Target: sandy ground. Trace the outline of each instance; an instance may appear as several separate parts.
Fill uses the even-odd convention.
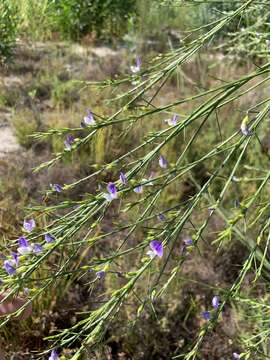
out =
[[[0,157],[2,157],[8,154],[16,152],[20,150],[20,147],[13,133],[13,132],[12,128],[8,125],[5,126],[1,127],[0,128]]]

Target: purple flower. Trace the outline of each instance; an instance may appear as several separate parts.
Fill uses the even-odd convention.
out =
[[[156,240],[154,240],[150,242],[150,247],[154,255],[157,255],[160,259],[163,255],[163,247],[162,243]]]
[[[35,221],[36,220],[32,219],[26,220],[25,218],[23,225],[23,226],[25,230],[26,231],[30,233],[35,227],[36,226]]]
[[[158,220],[161,221],[165,221],[166,219],[165,215],[161,213],[157,215]]]
[[[234,352],[233,352],[232,356],[233,354],[233,359],[240,359],[240,355],[238,353]]]
[[[39,254],[40,253],[43,251],[43,248],[41,244],[37,243],[36,242],[33,246],[33,251],[35,254]]]
[[[68,135],[65,140],[64,142],[65,148],[68,151],[70,151],[73,143],[74,143],[75,140],[73,135]]]
[[[209,321],[211,318],[211,313],[208,311],[204,311],[203,313],[202,311],[202,316],[204,320]]]
[[[166,159],[161,155],[160,154],[159,161],[159,166],[162,168],[166,168],[168,167],[168,163]]]
[[[23,291],[24,295],[29,296],[30,290],[29,292],[29,288],[23,288]]]
[[[32,252],[32,248],[30,244],[29,244],[27,239],[23,236],[18,239],[19,246],[17,250],[20,255],[26,255]]]
[[[52,350],[52,351],[48,360],[59,360],[59,357],[56,351],[57,350]]]
[[[19,257],[17,253],[15,252],[11,252],[11,255],[13,259],[15,262],[16,266],[20,265],[19,264]]]
[[[98,279],[103,279],[105,277],[106,273],[104,270],[101,270],[97,272],[96,271],[96,275]]]
[[[192,246],[193,244],[193,240],[192,239],[188,237],[188,238],[183,239],[183,242],[185,246]]]
[[[91,125],[95,125],[96,124],[96,120],[95,122],[94,117],[91,111],[91,110],[88,109],[87,111],[87,115],[84,117],[82,122],[81,123],[81,127],[83,127]]]
[[[120,181],[123,185],[127,185],[127,180],[126,175],[122,172],[120,172],[120,176],[119,177]]]
[[[174,126],[177,125],[178,119],[179,118],[178,115],[174,114],[172,118],[170,119],[163,120],[170,126]]]
[[[142,193],[143,191],[143,186],[141,185],[139,185],[134,188],[134,192],[138,193]]]
[[[136,58],[135,65],[131,65],[130,68],[131,70],[134,74],[139,72],[141,69],[142,62],[140,57],[137,56]]]
[[[15,262],[11,260],[5,260],[3,265],[4,269],[8,274],[9,275],[14,275],[16,273]]]
[[[219,296],[214,296],[212,299],[212,305],[214,309],[218,309],[218,308],[220,304],[220,300]]]
[[[60,193],[62,190],[62,186],[58,184],[55,184],[51,185],[52,189],[56,192]]]
[[[53,236],[51,236],[48,232],[47,235],[46,233],[44,237],[46,242],[47,243],[53,243],[55,240]]]
[[[192,239],[189,237],[186,238],[185,239],[184,237],[183,242],[180,249],[180,253],[183,255],[185,254],[188,247],[193,245],[194,244]]]
[[[118,197],[116,185],[112,182],[110,182],[107,186],[108,193],[103,195],[105,196],[103,197],[105,197],[107,201],[111,201],[117,198]]]

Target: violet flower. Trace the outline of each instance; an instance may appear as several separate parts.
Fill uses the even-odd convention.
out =
[[[51,243],[55,242],[55,240],[53,236],[51,236],[48,232],[47,235],[46,233],[44,237],[46,242],[47,243]]]
[[[12,251],[11,254],[12,257],[15,262],[16,266],[20,265],[19,264],[19,257],[17,253]]]
[[[162,168],[166,168],[168,167],[168,163],[164,156],[160,155],[159,160],[159,166]]]
[[[74,144],[75,139],[73,135],[67,135],[67,136],[64,142],[65,148],[68,151],[70,151],[72,147],[73,142]]]
[[[140,58],[140,57],[137,56],[136,58],[135,65],[131,65],[130,68],[132,73],[136,74],[136,73],[140,72],[141,68],[142,62]]]
[[[193,240],[189,237],[186,238],[185,239],[184,237],[183,242],[180,249],[180,252],[183,256],[186,252],[187,248],[194,245]]]
[[[126,175],[122,172],[120,172],[120,176],[119,177],[120,181],[123,185],[127,185],[127,180]]]
[[[30,233],[35,227],[36,226],[35,221],[34,219],[30,219],[26,220],[25,218],[23,225],[24,230]]]
[[[56,192],[61,193],[62,191],[62,186],[58,184],[55,184],[51,185],[52,189]]]
[[[239,354],[235,352],[233,352],[232,356],[233,354],[233,359],[240,359],[240,354]]]
[[[183,242],[185,246],[192,246],[193,244],[193,240],[189,237],[184,239],[183,238]]]
[[[52,350],[52,351],[48,360],[59,360],[60,359],[56,351],[57,350]]]
[[[12,276],[13,275],[16,273],[16,266],[15,261],[11,260],[5,260],[4,263],[3,267],[4,269],[7,273],[7,274]]]
[[[169,126],[173,126],[177,125],[178,119],[179,118],[178,115],[174,114],[172,118],[168,119],[165,119],[164,122],[166,122]]]
[[[32,249],[33,247],[33,252],[36,254],[38,254],[42,252],[43,250],[43,246],[41,244],[37,243],[34,243]]]
[[[150,258],[157,256],[160,258],[162,258],[163,254],[163,244],[160,242],[156,240],[154,240],[150,242],[150,246],[151,250],[147,252],[147,255],[151,257]]]
[[[99,280],[104,278],[106,274],[107,273],[103,270],[99,270],[101,271],[96,272],[96,275]]]
[[[83,127],[91,125],[95,125],[96,123],[96,122],[92,113],[91,110],[88,109],[87,111],[87,115],[84,117],[82,122],[81,123],[81,127]]]
[[[32,251],[32,247],[29,243],[27,239],[25,237],[21,236],[18,240],[19,246],[17,250],[20,255],[26,255],[31,253]]]
[[[214,309],[218,309],[218,308],[220,305],[220,300],[219,296],[214,296],[212,299],[212,305]]]
[[[166,219],[165,215],[161,213],[157,215],[158,220],[161,221],[165,221]]]
[[[107,201],[111,201],[117,198],[118,196],[116,185],[112,182],[110,182],[107,186],[108,193],[104,194],[104,196]]]
[[[138,193],[142,193],[143,191],[143,186],[141,185],[139,185],[134,188],[134,192]]]
[[[201,312],[203,313],[201,314],[204,320],[209,321],[211,318],[211,313],[208,311],[203,311],[205,312]]]

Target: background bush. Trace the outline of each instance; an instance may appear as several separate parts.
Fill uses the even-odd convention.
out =
[[[0,61],[7,61],[11,56],[14,46],[17,34],[18,18],[15,6],[11,4],[9,0],[1,0],[0,5]]]
[[[97,1],[87,0],[53,0],[53,4],[56,10],[55,13],[55,20],[56,26],[62,37],[77,40],[89,33],[93,32],[97,38],[100,38],[108,40],[114,37],[121,37],[125,32],[127,28],[127,21],[136,11],[136,0],[101,0]]]

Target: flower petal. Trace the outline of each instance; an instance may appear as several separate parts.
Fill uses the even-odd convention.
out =
[[[162,243],[156,240],[154,240],[150,242],[150,247],[151,249],[155,254],[156,255],[160,258],[163,256],[163,247]]]
[[[46,242],[47,243],[51,243],[55,242],[55,240],[53,236],[51,236],[48,232],[47,235],[46,233],[44,237]]]
[[[220,300],[219,296],[214,296],[212,300],[212,305],[214,309],[218,309],[218,308],[220,304]]]
[[[25,219],[23,225],[23,226],[25,230],[25,231],[30,232],[35,228],[36,224],[35,225],[35,220],[33,219]]]

